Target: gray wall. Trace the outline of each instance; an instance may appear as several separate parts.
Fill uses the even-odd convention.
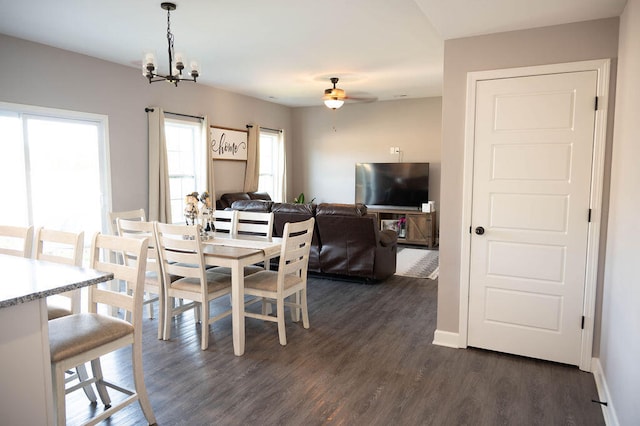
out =
[[[147,207],[148,201],[147,127],[145,106],[159,106],[168,111],[197,115],[207,114],[211,124],[237,128],[253,122],[265,127],[284,129],[287,140],[288,185],[290,200],[302,191],[320,201],[352,203],[354,187],[354,163],[361,161],[396,161],[398,156],[389,154],[389,146],[400,146],[405,161],[431,161],[430,198],[439,201],[441,98],[430,98],[344,105],[343,109],[332,111],[323,106],[295,109],[199,84],[183,83],[177,88],[162,83],[148,84],[139,70],[0,34],[0,56],[8,77],[0,79],[0,101],[102,114],[109,116],[109,132],[113,211]],[[216,194],[243,190],[244,163],[236,161],[217,161],[215,165]]]
[[[291,108],[197,84],[183,82],[178,88],[164,83],[148,84],[138,69],[123,66],[82,55],[6,36],[0,34],[0,55],[5,75],[0,81],[0,101],[103,114],[109,117],[109,135],[112,187],[112,208],[116,211],[147,207],[148,194],[147,123],[144,108],[148,106],[159,106],[168,111],[194,115],[209,115],[210,124],[244,129],[246,124],[253,123],[272,128],[283,128],[288,135],[291,129]],[[244,163],[236,161],[217,161],[215,167],[216,193],[242,190],[244,175]]]
[[[294,157],[293,172],[295,179],[290,194],[294,196],[304,191],[307,198],[316,196],[316,202],[331,202],[354,203],[355,162],[430,162],[429,198],[439,206],[440,195],[441,97],[365,103],[348,103],[334,112],[323,106],[316,107],[296,108],[293,112],[294,144]],[[390,154],[389,150],[392,146],[401,148],[401,155]]]
[[[467,72],[617,57],[618,17],[600,20],[451,40],[445,41],[443,97],[442,162],[440,224],[440,259],[441,264],[439,280],[437,330],[456,333],[459,329],[459,301],[461,278],[459,273],[462,256],[461,252],[463,156],[466,100],[466,80]],[[605,185],[603,220],[603,241],[606,234],[608,191],[608,179]],[[603,268],[600,267],[597,299],[598,311],[601,305],[601,297]],[[597,311],[594,350],[597,355],[599,336],[599,314]],[[611,147],[612,117],[610,113],[607,146]],[[613,99],[615,85],[613,80],[609,89]],[[601,266],[604,258],[604,246],[601,252]],[[612,76],[617,71],[613,61]],[[610,112],[614,109],[611,99]],[[607,165],[606,178],[610,169]]]
[[[640,114],[640,0],[629,0],[620,22],[618,83],[619,88],[615,108],[615,121],[611,176],[611,186],[606,266],[605,271],[600,359],[615,411],[620,425],[631,425],[640,423],[640,301],[640,281],[638,277],[638,267],[640,232],[638,213],[640,209],[640,168],[637,163],[640,158],[640,122],[638,118]]]

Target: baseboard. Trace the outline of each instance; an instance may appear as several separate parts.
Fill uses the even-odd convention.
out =
[[[591,368],[595,381],[600,401],[607,402],[607,405],[601,405],[606,426],[620,426],[611,397],[603,370],[599,358],[593,358]]]
[[[434,339],[432,344],[442,346],[453,348],[459,348],[459,334],[457,333],[449,332],[440,330],[436,330],[434,334]]]

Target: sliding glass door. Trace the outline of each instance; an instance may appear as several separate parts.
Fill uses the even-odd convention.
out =
[[[106,214],[110,204],[108,153],[106,138],[107,120],[105,116],[0,103],[0,198],[2,202],[0,209],[0,223],[8,225],[31,225],[76,232],[84,230],[87,241],[94,232],[107,232]]]

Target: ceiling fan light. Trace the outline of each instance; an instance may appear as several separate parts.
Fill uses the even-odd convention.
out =
[[[339,108],[344,104],[344,100],[338,99],[327,99],[323,101],[327,107],[334,110]]]

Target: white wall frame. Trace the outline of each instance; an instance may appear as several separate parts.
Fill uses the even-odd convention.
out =
[[[27,115],[36,115],[78,120],[83,120],[100,123],[101,132],[98,136],[99,140],[100,159],[101,163],[100,166],[104,173],[100,173],[100,183],[102,190],[101,198],[102,218],[102,233],[109,233],[107,212],[112,210],[111,166],[110,161],[109,136],[109,121],[107,115],[75,111],[56,108],[51,108],[38,106],[0,102],[0,109],[4,109]]]
[[[596,112],[594,132],[594,146],[592,162],[590,207],[592,211],[588,232],[587,267],[585,281],[585,294],[583,306],[583,313],[585,320],[582,336],[580,370],[592,371],[592,357],[594,321],[596,298],[600,228],[602,213],[602,204],[609,95],[610,67],[610,59],[602,59],[549,65],[471,72],[467,74],[467,89],[466,104],[462,203],[461,244],[459,323],[458,347],[467,348],[470,272],[471,234],[469,232],[471,224],[473,176],[473,160],[475,137],[475,121],[476,89],[478,81],[505,78],[597,70],[597,84],[598,108]]]

